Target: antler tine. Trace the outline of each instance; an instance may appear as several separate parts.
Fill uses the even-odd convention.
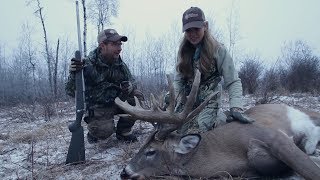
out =
[[[151,93],[150,97],[151,101],[151,109],[153,109],[155,111],[159,110],[159,103],[156,99],[154,95]]]
[[[138,108],[142,108],[140,104],[140,103],[139,99],[135,96],[134,95],[135,102],[135,104]]]
[[[198,107],[190,113],[189,112],[191,111],[196,100],[197,94],[199,87],[200,82],[201,74],[199,70],[196,70],[196,74],[193,83],[192,88],[190,92],[183,110],[180,114],[178,114],[180,120],[181,120],[178,124],[168,125],[164,124],[161,130],[157,132],[154,136],[156,140],[162,141],[166,138],[168,134],[182,126],[184,123],[188,121],[195,116],[205,107],[207,103],[215,94],[210,96]],[[170,86],[170,95],[172,94],[174,95],[174,91],[172,83],[170,78],[168,78],[168,82]],[[170,99],[170,104],[175,104],[175,100],[174,98],[175,96],[171,96]]]
[[[120,98],[117,97],[115,100],[115,104],[124,111],[128,114],[129,114],[134,118],[145,121],[153,123],[153,122],[162,123],[176,124],[180,124],[182,121],[178,115],[176,114],[171,114],[166,111],[162,111],[159,107],[156,111],[153,107],[151,110],[144,109],[140,107],[133,106],[129,104],[126,102],[121,101]]]
[[[174,101],[176,101],[175,98],[176,97],[175,94],[173,83],[171,79],[169,74],[166,74],[167,79],[169,87],[169,101],[170,99],[168,109],[170,113],[173,113],[174,111],[176,102]]]
[[[219,91],[216,91],[214,92],[207,97],[204,102],[203,102],[195,109],[190,113],[188,115],[186,119],[186,121],[188,121],[193,118],[202,111],[209,101],[215,96],[219,94]]]
[[[193,82],[192,88],[188,96],[187,101],[183,110],[181,113],[182,117],[186,118],[191,110],[192,110],[194,103],[195,103],[198,91],[200,82],[201,74],[199,70],[196,70],[196,74]]]
[[[188,98],[183,111],[180,113],[174,113],[173,110],[165,111],[161,110],[158,106],[159,104],[157,100],[151,94],[152,106],[150,110],[139,107],[132,106],[126,102],[121,101],[119,98],[115,98],[115,102],[118,106],[120,108],[135,118],[145,121],[152,122],[164,123],[181,125],[189,119],[189,117],[192,117],[196,115],[196,113],[200,112],[209,100],[205,101],[201,107],[193,111],[192,110],[193,106],[195,102],[200,82],[201,73],[197,69],[196,74],[191,91]],[[175,102],[174,91],[171,79],[168,77],[168,82],[170,86],[170,102],[174,107]]]

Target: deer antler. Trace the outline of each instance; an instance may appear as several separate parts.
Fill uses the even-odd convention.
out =
[[[151,110],[144,109],[140,106],[132,106],[128,103],[122,101],[118,98],[115,99],[115,102],[118,106],[120,108],[133,117],[137,119],[149,122],[166,123],[172,124],[181,125],[191,119],[195,116],[205,107],[209,100],[219,93],[215,92],[208,96],[204,102],[200,104],[197,108],[192,111],[193,106],[196,100],[198,90],[200,82],[201,74],[197,69],[193,83],[191,91],[187,99],[186,103],[182,112],[178,113],[174,113],[175,97],[174,90],[172,81],[168,75],[167,76],[169,86],[170,96],[170,103],[169,107],[167,111],[162,110],[159,106],[159,103],[151,93]],[[137,98],[135,97],[136,104],[139,104]]]

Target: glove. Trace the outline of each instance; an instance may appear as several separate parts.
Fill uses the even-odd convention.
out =
[[[69,71],[72,72],[77,72],[83,69],[84,65],[82,61],[79,61],[74,58],[72,58],[71,61],[71,63],[69,67]]]
[[[227,122],[238,121],[241,123],[247,124],[248,123],[253,123],[255,120],[243,114],[243,110],[240,108],[238,108],[234,107],[230,109],[230,113],[227,119]]]
[[[121,88],[120,87],[113,84],[112,84],[109,86],[105,89],[104,88],[103,94],[104,92],[104,104],[107,106],[112,106],[114,105],[114,101],[116,97],[118,97],[121,90]]]
[[[131,94],[131,93],[133,90],[133,86],[131,82],[129,81],[122,81],[120,85],[120,87],[122,91],[123,94]]]

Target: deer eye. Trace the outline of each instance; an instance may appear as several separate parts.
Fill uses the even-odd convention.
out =
[[[150,150],[145,152],[145,156],[149,157],[155,155],[156,151],[152,149]]]

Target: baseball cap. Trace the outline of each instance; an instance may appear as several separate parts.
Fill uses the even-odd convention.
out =
[[[203,12],[200,8],[196,7],[192,7],[188,9],[183,13],[182,21],[183,25],[183,32],[190,28],[194,28],[192,27],[198,28],[202,28],[204,26],[205,20],[205,16]]]
[[[122,36],[118,34],[116,30],[112,29],[106,29],[102,31],[98,34],[97,40],[100,45],[101,42],[108,41],[115,42],[120,40],[124,42],[125,42],[129,39],[125,36]]]

